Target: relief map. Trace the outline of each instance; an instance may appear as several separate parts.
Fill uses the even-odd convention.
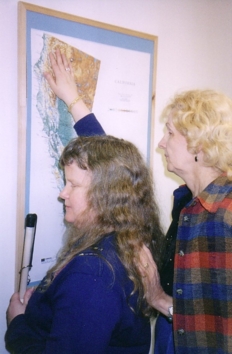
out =
[[[98,76],[100,68],[100,60],[97,59],[81,51],[58,39],[47,34],[43,34],[43,47],[38,60],[32,69],[38,82],[38,90],[36,98],[36,105],[43,124],[43,131],[47,139],[48,149],[48,155],[52,158],[53,164],[51,168],[59,190],[63,189],[63,174],[59,167],[59,159],[63,149],[72,138],[76,136],[73,127],[73,120],[71,115],[68,111],[67,107],[63,101],[57,98],[51,89],[43,75],[44,72],[52,71],[50,66],[49,53],[54,52],[58,48],[66,55],[67,60],[71,62],[77,86],[78,92],[89,109],[92,110],[97,84]]]

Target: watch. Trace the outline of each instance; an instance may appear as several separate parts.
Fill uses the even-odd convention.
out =
[[[173,318],[173,305],[169,307],[168,310],[168,321],[171,322],[172,322]]]

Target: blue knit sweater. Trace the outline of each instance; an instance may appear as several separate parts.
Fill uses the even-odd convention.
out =
[[[15,354],[46,354],[100,354],[109,353],[125,354],[148,353],[150,344],[150,324],[148,319],[143,317],[141,313],[133,312],[130,306],[136,309],[137,295],[130,296],[133,286],[132,282],[128,277],[125,269],[117,255],[114,234],[108,234],[94,249],[89,249],[78,255],[57,275],[46,291],[41,292],[43,281],[33,294],[29,301],[25,314],[16,316],[10,324],[5,337],[7,346]]]

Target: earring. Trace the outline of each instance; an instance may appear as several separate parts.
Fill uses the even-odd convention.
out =
[[[198,158],[196,154],[195,158],[195,162],[198,162]]]

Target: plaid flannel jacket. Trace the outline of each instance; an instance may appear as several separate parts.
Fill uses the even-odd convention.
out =
[[[232,353],[232,183],[225,176],[221,176],[213,182],[197,197],[191,200],[182,211],[180,215],[176,247],[173,294],[174,306],[173,326],[176,354],[221,354]]]

